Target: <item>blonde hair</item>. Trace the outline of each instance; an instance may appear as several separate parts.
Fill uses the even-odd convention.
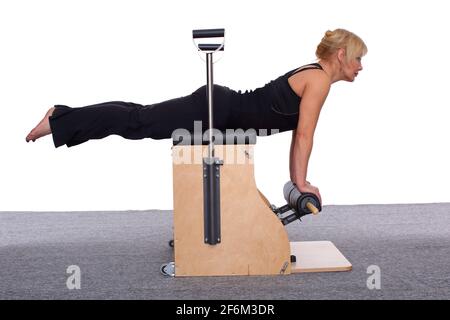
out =
[[[357,57],[361,57],[365,55],[368,51],[367,47],[362,39],[353,33],[344,29],[337,29],[333,31],[328,30],[317,47],[316,54],[317,59],[323,59],[325,60],[329,58],[337,51],[341,48],[345,49],[346,53],[346,57],[347,61]]]

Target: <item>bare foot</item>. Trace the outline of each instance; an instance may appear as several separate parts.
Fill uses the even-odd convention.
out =
[[[43,119],[39,122],[37,126],[33,129],[31,131],[27,136],[26,138],[26,142],[32,141],[34,142],[35,140],[51,133],[51,130],[49,122],[49,118],[53,113],[55,109],[55,107],[51,107],[47,112]]]

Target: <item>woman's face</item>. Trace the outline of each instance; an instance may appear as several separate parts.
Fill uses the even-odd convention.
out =
[[[357,56],[354,58],[349,59],[347,58],[345,49],[340,48],[338,52],[337,57],[338,61],[339,59],[341,74],[341,80],[352,82],[354,81],[359,72],[363,69],[361,61],[362,56]]]
[[[358,75],[359,71],[363,70],[361,59],[362,61],[362,57],[358,56],[354,58],[344,62],[343,65],[344,80],[346,81],[353,82]]]

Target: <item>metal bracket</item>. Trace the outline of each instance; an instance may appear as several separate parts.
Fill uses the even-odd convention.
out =
[[[220,166],[223,165],[223,161],[217,158],[203,158],[203,188],[204,210],[204,242],[211,245],[214,245],[221,242],[220,213]]]

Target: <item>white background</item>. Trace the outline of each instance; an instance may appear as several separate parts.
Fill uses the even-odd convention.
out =
[[[418,1],[383,0],[373,1],[328,0],[316,1],[241,1],[229,0],[181,1],[106,1],[16,0],[0,2],[0,210],[85,210],[172,209],[171,140],[156,141],[148,139],[133,141],[114,136],[70,148],[62,147],[55,149],[50,136],[28,145],[24,137],[54,103],[76,107],[114,100],[151,104],[191,93],[206,82],[205,66],[192,44],[192,28],[226,28],[226,52],[215,66],[215,82],[239,90],[254,89],[299,66],[314,61],[315,48],[327,29],[346,28],[361,36],[369,46],[369,53],[363,60],[364,69],[354,83],[335,83],[322,111],[317,129],[307,179],[320,188],[324,204],[399,203],[450,202],[450,177],[448,77],[450,73],[448,12],[442,0]],[[256,148],[255,172],[257,185],[274,204],[283,205],[282,187],[289,178],[288,163],[290,132],[259,139]]]

